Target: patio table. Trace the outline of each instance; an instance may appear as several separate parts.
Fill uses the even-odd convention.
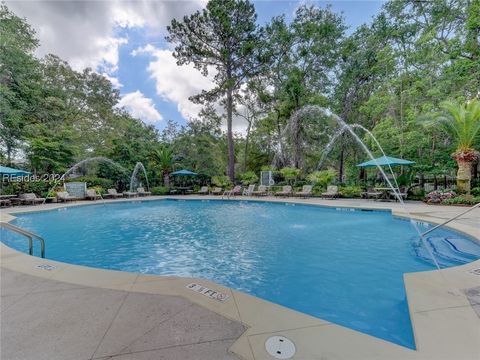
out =
[[[389,200],[390,198],[390,191],[392,191],[393,190],[389,187],[376,187],[373,189],[382,193],[382,194],[380,197],[381,200]]]

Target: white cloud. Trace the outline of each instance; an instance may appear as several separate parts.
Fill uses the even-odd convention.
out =
[[[213,88],[214,84],[212,80],[214,76],[212,72],[208,77],[204,77],[200,72],[191,65],[178,66],[170,50],[158,49],[149,44],[144,47],[136,49],[132,53],[132,57],[144,53],[150,54],[155,59],[148,65],[148,70],[151,76],[155,80],[157,94],[164,99],[177,104],[177,108],[184,118],[196,117],[203,106],[192,103],[189,99],[190,96],[198,94],[203,90],[208,90]]]
[[[112,85],[115,89],[119,89],[124,86],[121,84],[118,78],[111,76],[110,76],[106,73],[102,73],[102,77],[103,76],[109,80],[112,84]]]
[[[36,55],[41,56],[52,53],[68,61],[75,70],[82,70],[86,67],[99,68],[111,75],[116,71],[118,64],[118,51],[120,46],[127,43],[127,39],[118,35],[116,31],[120,28],[149,27],[152,32],[164,32],[166,26],[173,18],[177,18],[202,7],[202,1],[198,0],[174,2],[170,1],[151,1],[147,0],[127,1],[120,0],[104,1],[85,1],[81,0],[61,1],[21,1],[15,0],[6,2],[7,6],[19,16],[25,17],[28,22],[36,31],[41,44]]]
[[[146,122],[158,122],[163,120],[162,116],[156,109],[152,99],[144,97],[146,96],[138,90],[137,91],[130,93],[124,95],[119,102],[117,106],[125,108],[133,117],[138,118]]]

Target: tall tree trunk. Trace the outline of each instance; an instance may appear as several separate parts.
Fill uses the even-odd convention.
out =
[[[472,162],[468,161],[461,160],[457,160],[458,167],[457,178],[457,192],[462,193],[469,193],[470,191],[471,172]]]
[[[248,150],[249,140],[251,125],[251,121],[248,121],[248,125],[246,135],[244,153],[244,157],[243,172],[246,172],[247,164]]]
[[[233,104],[233,98],[232,89],[229,88],[227,91],[226,108],[227,106],[227,132],[228,154],[228,164],[227,175],[231,178],[232,184],[235,180],[235,165],[234,152],[233,133],[232,126]]]
[[[170,185],[169,172],[164,172],[163,176],[164,180],[164,185],[165,187],[169,187]]]

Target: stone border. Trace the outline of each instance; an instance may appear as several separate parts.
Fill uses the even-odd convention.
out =
[[[480,267],[480,260],[458,267],[404,275],[407,296],[417,350],[412,350],[281,306],[221,285],[201,279],[146,275],[85,267],[30,256],[16,251],[0,242],[1,266],[16,271],[44,278],[87,286],[146,293],[181,296],[230,319],[242,322],[249,328],[231,347],[231,351],[245,359],[273,359],[265,352],[264,343],[269,336],[281,335],[293,340],[297,348],[295,359],[309,360],[322,358],[345,359],[437,359],[457,359],[474,360],[480,358],[480,348],[478,344],[478,334],[480,330],[480,320],[461,290],[480,285],[480,279],[470,271]],[[376,210],[385,209],[390,210],[393,216],[409,218],[409,214],[392,203],[369,203],[365,206],[365,200],[356,205],[349,201],[310,199],[281,199],[263,198],[254,200],[276,202],[306,204],[322,206],[359,208]],[[61,207],[94,204],[94,202],[79,202],[67,204],[50,204],[9,209],[14,211],[1,214],[1,221],[11,221],[16,213],[48,210]],[[220,302],[186,288],[190,283],[197,283],[207,288],[228,296],[228,301]],[[449,224],[453,230],[462,232],[480,241],[480,229],[456,221]],[[428,211],[411,211],[412,219],[434,223],[440,222],[439,218],[426,214],[433,209],[428,205]],[[142,198],[142,201],[165,199],[217,199],[221,197],[170,196]],[[132,199],[108,200],[104,202],[132,201]]]

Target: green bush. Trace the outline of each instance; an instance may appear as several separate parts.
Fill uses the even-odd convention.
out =
[[[216,186],[224,188],[225,187],[231,186],[231,181],[229,177],[224,175],[219,175],[221,176],[213,176],[211,180],[211,183]]]
[[[325,187],[333,182],[333,181],[337,175],[336,171],[332,169],[327,169],[329,170],[316,171],[308,175],[307,178],[308,181],[315,185],[320,185],[321,187]]]
[[[341,196],[345,198],[360,198],[363,191],[362,187],[358,186],[347,186],[340,188],[340,190],[339,191]]]
[[[99,187],[103,189],[113,188],[114,186],[114,181],[109,179],[92,176],[84,176],[82,177],[66,179],[65,181],[68,182],[85,182],[87,185],[87,187]]]
[[[151,188],[151,191],[153,195],[165,195],[169,194],[170,189],[169,188],[169,187],[162,186],[159,186]]]
[[[474,187],[476,188],[472,188],[471,191],[471,195],[475,197],[480,197],[480,187]]]
[[[259,179],[257,175],[252,171],[248,171],[241,175],[242,184],[244,185],[248,185],[255,184],[257,183]]]
[[[452,197],[454,198],[444,199],[441,203],[441,204],[446,205],[456,205],[454,204],[463,205],[474,205],[478,203],[480,203],[480,196],[475,197],[463,195],[458,195],[460,196]]]
[[[54,182],[50,182],[41,180],[39,181],[8,181],[2,182],[1,189],[1,194],[6,195],[15,195],[23,193],[34,193],[39,196],[44,197],[46,196],[50,188],[53,186]]]
[[[300,175],[301,170],[297,168],[293,167],[285,167],[281,169],[280,172],[287,182],[291,183],[294,180]]]

